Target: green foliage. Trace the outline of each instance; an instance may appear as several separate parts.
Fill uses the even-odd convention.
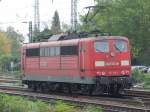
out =
[[[86,112],[103,112],[102,108],[93,106],[89,106],[88,108],[87,106]]]
[[[144,77],[144,82],[145,82],[143,86],[144,88],[150,90],[150,72],[149,74],[145,74]]]
[[[137,70],[135,70],[132,72],[132,76],[133,78],[135,83],[143,83],[143,86],[145,89],[149,89],[150,91],[150,74],[146,74],[142,73]]]
[[[135,82],[142,82],[143,76],[138,70],[133,70],[132,73],[132,78],[133,78]]]
[[[36,102],[28,101],[27,99],[20,97],[16,97],[5,95],[0,95],[0,108],[1,112],[50,112],[50,110],[48,109],[50,109],[48,105],[40,101]]]
[[[61,27],[62,25],[62,31],[65,32],[69,32],[71,27],[72,26],[67,25],[69,24],[63,23],[62,23]]]
[[[44,41],[48,39],[52,34],[51,30],[50,30],[47,28],[43,30],[44,31],[39,32],[37,36],[36,35],[36,39],[35,37],[33,41],[35,42],[38,41],[36,42],[43,41]]]
[[[0,32],[0,58],[1,56],[4,57],[6,56],[6,58],[9,54],[10,56],[10,52],[11,50],[10,49],[11,43],[7,37],[7,36],[5,32]]]
[[[14,29],[13,27],[8,27],[6,33],[7,36],[11,43],[11,58],[14,60],[19,61],[20,57],[20,53],[21,55],[20,51],[21,43],[23,40],[24,39],[22,35],[17,33]]]
[[[5,32],[0,32],[0,71],[2,68],[3,63],[7,62],[7,60],[8,62],[11,55],[11,43],[7,36]]]
[[[55,112],[73,112],[74,108],[74,106],[71,106],[67,104],[62,102],[63,101],[58,101],[56,104],[55,108]]]
[[[101,31],[101,32],[105,32],[110,34],[113,35],[117,35],[126,36],[130,39],[132,51],[132,59],[136,58],[137,62],[136,61],[133,63],[138,64],[136,63],[145,64],[150,64],[149,56],[150,52],[150,37],[149,39],[150,31],[150,11],[149,3],[150,5],[150,0],[95,0],[96,6],[99,6],[91,11],[89,14],[88,19],[87,18],[88,23],[86,23],[84,22],[85,18],[85,16],[81,16],[82,25],[81,26],[81,30],[89,31],[95,29],[97,29]]]
[[[9,96],[4,94],[0,94],[0,112],[79,112],[77,111],[84,112],[103,112],[103,111],[100,107],[92,106],[88,106],[83,108],[83,109],[73,106],[70,105],[61,101],[57,101],[55,105],[49,105],[43,102],[39,101],[34,102],[32,101],[27,100],[26,98],[20,97]]]
[[[5,71],[10,70],[10,63],[11,61],[14,62],[15,65],[18,65],[18,63],[20,60],[20,53],[21,55],[20,51],[21,43],[23,40],[23,36],[19,34],[15,31],[13,27],[8,27],[6,32],[2,31],[0,31],[0,69],[1,71]]]

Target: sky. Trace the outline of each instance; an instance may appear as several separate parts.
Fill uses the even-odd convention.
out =
[[[17,32],[18,32],[26,36],[28,32],[28,24],[23,22],[33,21],[34,23],[34,0],[1,0],[0,3],[0,28],[4,30],[9,26],[13,26]],[[41,29],[43,29],[46,25],[47,24],[50,28],[50,24],[52,20],[53,14],[54,16],[54,11],[57,10],[59,14],[60,20],[60,22],[63,22],[67,24],[70,24],[71,8],[71,0],[53,0],[53,2],[52,4],[52,0],[39,0],[40,6],[39,4],[40,10],[40,21]],[[87,10],[83,8],[90,5],[94,5],[94,0],[78,0],[78,6],[77,4],[78,10],[78,15],[86,13]]]

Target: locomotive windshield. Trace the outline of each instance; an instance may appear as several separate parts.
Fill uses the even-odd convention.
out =
[[[95,51],[98,52],[109,52],[109,46],[108,41],[96,41],[94,44]]]
[[[127,49],[127,43],[125,41],[121,40],[115,40],[114,45],[115,50],[121,52],[125,52]]]

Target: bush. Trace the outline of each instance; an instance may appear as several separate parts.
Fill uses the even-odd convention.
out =
[[[143,77],[143,75],[137,70],[133,70],[132,73],[132,77],[135,83],[140,82],[142,81]]]
[[[132,78],[133,76],[134,83],[143,83],[143,87],[146,89],[150,89],[150,74],[148,74],[140,73],[138,70],[134,70],[132,73]]]
[[[145,75],[144,79],[144,83],[143,87],[146,89],[149,89],[150,91],[150,74],[145,74],[144,77]]]

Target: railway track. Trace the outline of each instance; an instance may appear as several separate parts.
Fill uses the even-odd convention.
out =
[[[45,94],[32,92],[25,88],[11,87],[0,87],[0,93],[3,93],[11,95],[23,96],[31,99],[34,100],[40,99],[47,102],[55,103],[55,101],[60,100],[78,105],[78,106],[91,105],[101,106],[105,111],[112,112],[150,112],[150,100],[149,100],[146,102],[137,97],[131,97],[125,98],[127,97],[119,98],[103,97],[99,97],[93,96],[93,97],[77,95],[79,96],[69,96],[63,95]]]
[[[139,97],[150,98],[150,91],[141,90],[137,89],[139,90],[132,89],[128,89],[130,90],[125,90],[125,94],[127,94],[129,96]]]
[[[16,83],[22,81],[18,79],[16,79],[15,77],[7,76],[2,75],[4,76],[0,75],[0,83]]]

